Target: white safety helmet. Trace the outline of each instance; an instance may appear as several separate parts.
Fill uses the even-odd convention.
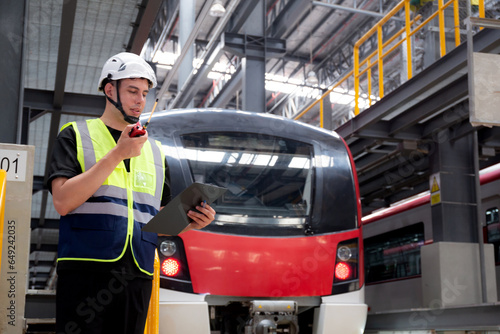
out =
[[[141,57],[135,54],[127,52],[123,52],[113,56],[107,60],[103,67],[99,81],[98,87],[99,91],[103,91],[105,84],[109,81],[130,78],[144,78],[148,80],[150,84],[150,88],[156,87],[157,83],[155,73],[149,64]]]

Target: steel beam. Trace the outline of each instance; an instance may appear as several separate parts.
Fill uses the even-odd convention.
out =
[[[139,6],[139,10],[134,28],[131,35],[126,50],[136,54],[140,54],[144,45],[147,40],[156,16],[161,5],[164,0],[143,0],[141,5]]]
[[[266,112],[265,69],[267,55],[267,39],[265,33],[265,11],[264,0],[260,0],[248,18],[243,28],[245,38],[244,45],[246,48],[241,64],[243,73],[242,100],[243,110],[255,112]]]
[[[0,97],[3,102],[2,109],[2,122],[0,122],[0,142],[5,143],[20,143],[20,138],[22,130],[22,106],[24,79],[23,72],[24,42],[26,27],[26,23],[25,18],[27,10],[27,1],[0,1],[0,47],[2,50],[2,59],[0,62],[0,73],[2,73],[2,80],[0,80]]]
[[[263,58],[265,54],[266,58],[281,57],[286,53],[286,41],[282,39],[270,38],[247,34],[225,33],[221,37],[221,44],[223,49],[244,58],[247,56]]]
[[[427,122],[422,133],[422,137],[428,138],[434,141],[439,139],[435,137],[437,133],[442,130],[450,127],[453,129],[461,124],[465,121],[469,126],[472,130],[470,123],[468,121],[469,114],[468,103],[464,102],[464,103],[458,105],[445,111],[438,117]],[[459,137],[454,132],[452,140]]]
[[[40,219],[38,218],[31,218],[31,223],[30,225],[32,230],[36,228],[54,229],[58,229],[59,227],[60,219],[48,219],[46,217],[43,223],[43,227],[41,224],[40,226]]]
[[[440,134],[429,153],[429,174],[437,174],[440,180],[439,187],[440,194],[439,201],[431,206],[433,238],[434,242],[444,241],[449,242],[478,242],[478,235],[476,227],[477,222],[476,217],[478,209],[476,203],[475,177],[480,177],[474,167],[474,145],[472,133],[452,142],[453,130],[445,129]]]
[[[279,13],[278,17],[274,21],[272,25],[267,28],[266,35],[277,38],[280,38],[287,35],[292,29],[295,29],[297,23],[307,11],[311,6],[311,2],[308,0],[296,0],[294,1],[288,1],[285,8]]]
[[[58,48],[58,54],[54,92],[53,108],[60,109],[63,103],[64,93],[71,46],[77,4],[77,0],[69,0],[63,2],[62,16],[60,30],[60,34]]]
[[[99,117],[104,110],[105,104],[105,100],[104,96],[69,93],[65,93],[63,104],[61,106],[61,112],[65,114],[70,114],[94,117]],[[24,89],[24,98],[23,105],[32,109],[48,111],[53,110],[54,91],[47,91],[32,89]],[[34,120],[31,118],[30,122]]]
[[[247,20],[247,19],[257,4],[258,4],[259,0],[246,0],[242,1],[237,10],[231,18],[231,20],[229,23],[229,27],[228,32],[236,33],[240,31]]]
[[[36,323],[36,319],[51,319],[55,325],[55,305],[56,295],[54,290],[28,290],[26,297],[26,304],[25,317],[32,320],[27,322],[33,324],[41,323],[41,321],[37,322]]]
[[[458,80],[453,82],[448,86],[442,89],[420,103],[411,108],[404,113],[399,115],[392,119],[389,134],[394,135],[418,123],[423,120],[428,118],[437,113],[441,112],[460,101],[466,98],[468,91],[467,76],[464,76]]]

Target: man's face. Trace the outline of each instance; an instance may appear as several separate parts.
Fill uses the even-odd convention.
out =
[[[119,86],[120,92],[120,99],[124,110],[127,115],[134,117],[139,117],[144,109],[146,101],[146,97],[149,91],[149,83],[147,79],[122,79]]]

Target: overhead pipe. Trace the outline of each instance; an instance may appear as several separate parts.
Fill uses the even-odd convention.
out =
[[[201,28],[203,22],[207,16],[210,8],[214,0],[207,0],[204,5],[200,13],[199,19],[196,21],[192,31],[186,40],[186,41],[182,48],[181,53],[173,65],[171,70],[168,72],[167,76],[162,84],[162,86],[156,97],[157,99],[161,100],[161,99],[168,89],[174,78],[183,60],[188,53],[198,33]]]
[[[192,43],[187,44],[186,40],[191,35],[196,19],[196,12],[195,8],[196,2],[195,0],[184,0],[180,2],[179,34],[179,44],[183,49],[185,45],[190,47],[189,48],[186,55],[182,61],[178,70],[177,81],[177,88],[182,87],[184,84],[188,76],[193,71],[193,60],[195,57],[194,38]],[[200,22],[204,20],[205,16],[202,9]]]
[[[205,66],[205,58],[208,58],[211,54],[217,43],[225,27],[229,21],[234,11],[237,7],[241,0],[234,0],[226,10],[226,12],[222,19],[220,20],[215,32],[214,33],[201,57],[201,59]],[[178,91],[177,95],[171,103],[170,106],[174,108],[176,107],[185,91],[189,86],[190,81],[191,81],[195,74],[195,69],[193,69],[185,81],[183,86]],[[203,73],[209,71],[214,64],[215,57],[211,57],[208,65],[209,67],[204,70]],[[162,89],[163,91],[163,84]]]
[[[178,22],[179,18],[179,12],[180,8],[179,4],[177,4],[169,21],[167,26],[163,29],[158,40],[151,53],[151,60],[155,58],[156,54],[162,47],[165,43],[169,41],[171,35]],[[168,37],[167,35],[168,32]]]
[[[381,17],[385,17],[385,14],[381,14],[381,13],[364,10],[351,7],[333,4],[326,3],[317,1],[312,1],[312,5],[316,6],[320,6],[327,7],[333,9],[343,10],[346,11],[361,14],[373,16],[383,18]],[[394,17],[390,19],[392,19],[404,22],[405,20],[402,18]]]

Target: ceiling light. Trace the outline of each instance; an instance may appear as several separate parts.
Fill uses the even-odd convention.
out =
[[[315,85],[319,82],[315,72],[314,71],[310,71],[308,74],[306,79],[306,83],[310,84],[311,85]]]
[[[226,10],[223,5],[221,0],[215,0],[212,5],[209,12],[210,15],[216,17],[221,17],[225,14]]]

